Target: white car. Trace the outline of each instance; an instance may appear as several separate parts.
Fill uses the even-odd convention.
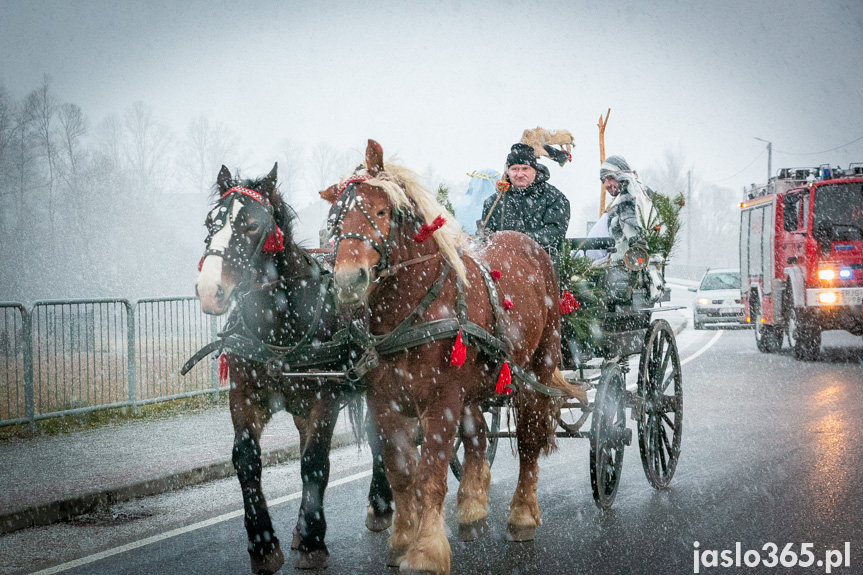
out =
[[[693,312],[695,329],[703,329],[705,324],[725,324],[744,325],[744,311],[741,299],[739,269],[729,268],[718,268],[716,269],[708,269],[703,276],[698,288],[690,288],[696,295]]]

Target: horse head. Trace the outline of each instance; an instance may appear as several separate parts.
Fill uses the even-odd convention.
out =
[[[384,174],[382,147],[376,141],[369,140],[365,157],[365,169],[359,169],[340,183],[321,191],[320,196],[332,204],[328,223],[333,236],[336,259],[334,269],[334,276],[337,298],[340,304],[348,306],[362,305],[380,270],[386,267],[392,254],[391,234],[397,228],[392,202],[384,190],[368,182]]]
[[[208,231],[205,250],[199,268],[200,273],[195,288],[204,314],[221,315],[227,311],[232,294],[240,287],[254,281],[256,276],[271,275],[275,272],[274,255],[283,251],[285,222],[280,226],[278,220],[283,219],[285,207],[276,188],[277,163],[268,175],[258,180],[235,181],[228,169],[223,165],[218,175],[215,191],[217,198],[214,208],[208,213],[205,224]]]
[[[337,299],[341,304],[349,307],[363,305],[378,280],[416,261],[428,259],[439,252],[452,264],[458,273],[464,274],[464,267],[457,253],[461,234],[460,226],[437,202],[435,196],[421,185],[415,173],[403,167],[391,164],[384,165],[382,147],[375,141],[369,139],[363,166],[338,184],[320,192],[320,196],[332,204],[328,223],[336,254],[334,272]],[[436,241],[426,242],[433,235]],[[445,226],[446,230],[435,231]]]

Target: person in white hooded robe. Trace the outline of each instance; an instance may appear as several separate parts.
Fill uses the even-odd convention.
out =
[[[653,209],[651,198],[655,192],[638,180],[637,174],[621,156],[612,155],[607,158],[600,167],[600,179],[606,192],[612,196],[612,200],[605,212],[589,233],[589,237],[610,236],[615,240],[616,250],[611,259],[621,259],[627,248],[633,245],[645,245],[642,221],[647,221]],[[605,250],[588,250],[587,255],[598,261],[604,261],[607,256]]]

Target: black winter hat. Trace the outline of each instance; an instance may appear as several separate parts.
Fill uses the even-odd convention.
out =
[[[537,160],[534,151],[532,147],[522,143],[516,143],[511,146],[511,150],[507,157],[506,162],[506,166],[519,165],[528,165],[537,170]]]

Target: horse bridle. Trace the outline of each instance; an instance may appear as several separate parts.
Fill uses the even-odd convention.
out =
[[[363,175],[353,175],[342,183],[339,189],[339,197],[334,206],[337,210],[332,214],[331,237],[333,241],[333,252],[337,253],[340,242],[345,239],[355,239],[369,244],[380,256],[379,262],[374,266],[380,274],[389,268],[394,244],[394,235],[399,223],[398,214],[390,213],[391,226],[389,232],[389,237],[385,238],[383,234],[356,193],[356,184],[372,179]],[[372,237],[358,233],[342,233],[342,227],[345,216],[355,206],[365,217],[378,237]]]
[[[246,272],[256,269],[258,261],[262,254],[262,249],[267,237],[278,229],[275,219],[273,206],[267,199],[260,194],[251,189],[235,186],[227,190],[220,198],[220,211],[224,210],[222,219],[216,220],[215,225],[207,224],[208,230],[208,236],[205,241],[205,250],[203,254],[204,258],[211,255],[220,257],[225,261],[237,266]],[[233,205],[235,201],[239,201],[245,205],[243,197],[247,197],[257,202],[266,209],[270,220],[262,232],[256,246],[247,259],[232,258],[226,246],[225,250],[214,249],[210,247],[213,236],[221,230],[230,221],[232,229],[236,229],[233,216]],[[221,205],[225,198],[230,198],[226,206]]]

